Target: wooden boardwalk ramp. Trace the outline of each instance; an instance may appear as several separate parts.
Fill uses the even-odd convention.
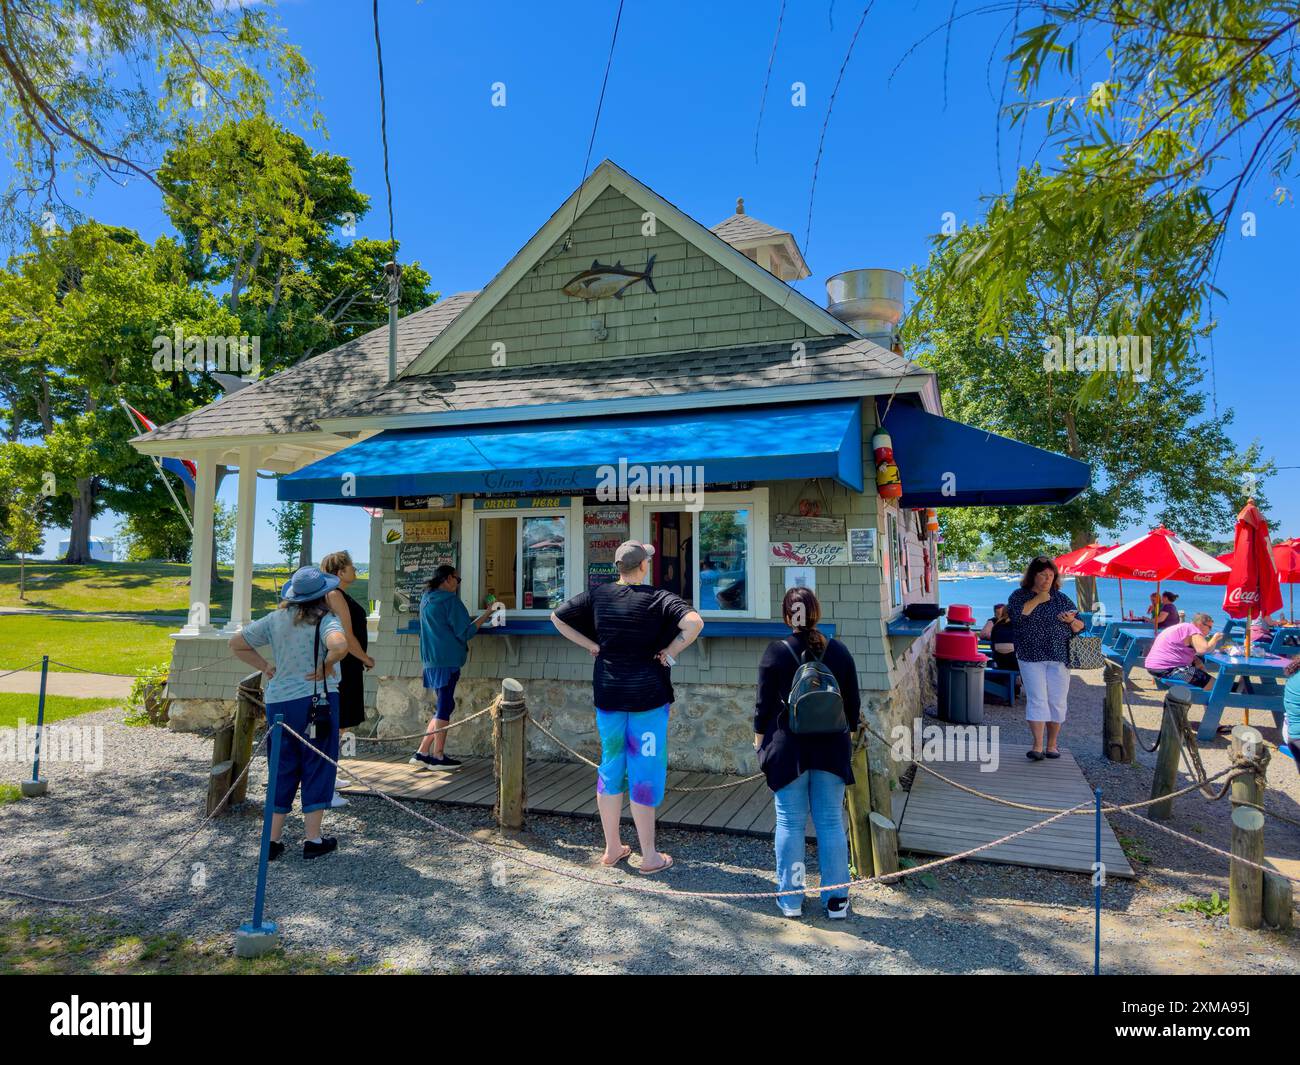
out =
[[[964,792],[918,769],[900,823],[900,849],[926,855],[950,856],[1026,827],[1051,815],[1011,808]],[[1035,762],[1026,758],[1027,745],[999,744],[999,764],[995,772],[981,772],[978,761],[925,763],[960,784],[1004,799],[1057,809],[1095,802],[1093,792],[1070,752],[1063,748],[1061,759]],[[1095,817],[1072,815],[1017,839],[981,853],[976,860],[1091,874],[1095,853]],[[1109,824],[1103,816],[1101,852],[1107,875],[1130,878],[1135,876]]]

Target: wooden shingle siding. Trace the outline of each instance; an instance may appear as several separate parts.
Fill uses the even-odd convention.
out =
[[[658,221],[655,236],[641,236],[643,209],[610,187],[581,214],[573,228],[573,246],[566,252],[542,262],[521,280],[438,366],[438,372],[477,371],[492,366],[493,343],[506,344],[506,366],[554,364],[683,350],[706,349],[812,337],[812,329]],[[620,299],[608,298],[589,302],[565,296],[560,290],[570,279],[597,261],[609,266],[620,260],[626,269],[642,271],[650,255],[656,256],[651,273],[657,293],[638,280]],[[610,334],[604,342],[592,339],[591,319],[601,317]]]

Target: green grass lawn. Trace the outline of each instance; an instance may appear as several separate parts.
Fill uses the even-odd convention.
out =
[[[18,599],[19,563],[11,562],[0,563],[0,606],[74,610],[88,612],[186,615],[189,605],[188,564],[159,562],[137,563],[97,563],[74,566],[55,561],[29,561],[26,567],[27,579],[26,598]],[[275,606],[278,590],[288,575],[288,570],[267,570],[254,573],[253,607],[255,615]],[[220,568],[210,605],[214,617],[228,617],[233,585],[230,567]],[[366,603],[367,581],[361,577],[349,591],[359,602]]]
[[[44,722],[49,723],[66,718],[122,705],[124,700],[104,698],[83,698],[47,695],[45,707]],[[0,728],[15,728],[21,718],[30,727],[34,727],[37,719],[38,696],[34,694],[0,693]]]
[[[146,620],[123,621],[57,616],[0,615],[0,672],[39,663],[43,654],[61,663],[96,672],[135,674],[140,670],[170,660],[173,645],[170,635],[178,627],[173,623]],[[67,672],[64,666],[51,663],[51,671]]]
[[[346,972],[384,972],[384,967],[358,967],[355,958],[335,951],[326,953],[277,951],[257,959],[235,959],[230,936],[198,941],[176,932],[137,934],[118,921],[100,914],[60,912],[40,917],[17,917],[0,915],[0,974],[14,975],[65,974],[145,974],[170,975],[219,974],[322,974]]]

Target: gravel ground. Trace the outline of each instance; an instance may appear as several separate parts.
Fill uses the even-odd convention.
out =
[[[577,863],[611,889],[534,870],[441,835],[373,796],[327,816],[327,831],[340,837],[340,852],[310,864],[300,860],[301,819],[290,816],[286,857],[270,867],[267,915],[280,923],[287,948],[341,952],[352,965],[432,972],[683,972],[1075,973],[1091,971],[1092,955],[1091,887],[1082,876],[972,862],[939,870],[930,884],[856,890],[849,922],[829,922],[810,898],[802,922],[783,919],[770,900],[714,901],[659,898],[617,890],[618,885],[654,883],[685,890],[770,891],[771,840],[666,830],[660,843],[678,862],[673,872],[652,881],[591,865],[599,850],[599,827],[587,820],[533,816],[522,835],[498,836],[488,810],[412,805],[458,831],[521,849],[554,865]],[[78,717],[78,724],[103,726],[104,769],[96,773],[66,762],[49,765],[50,795],[0,806],[0,886],[63,897],[95,894],[130,883],[171,852],[200,820],[212,742],[205,737],[123,725],[121,710]],[[1225,920],[1169,911],[1173,904],[1227,890],[1225,862],[1132,819],[1115,816],[1112,827],[1147,856],[1136,882],[1112,880],[1104,891],[1103,966],[1107,972],[1300,972],[1296,933],[1232,931]],[[139,928],[182,932],[195,938],[228,937],[251,913],[261,810],[252,810],[206,826],[187,850],[144,885],[91,907]],[[1143,767],[1119,767],[1100,759],[1100,687],[1077,673],[1065,740],[1088,777],[1113,802],[1147,798],[1154,755],[1141,755]],[[1209,804],[1193,794],[1176,802],[1173,827],[1226,848],[1227,803]],[[1300,819],[1300,777],[1288,759],[1271,766],[1269,806]],[[987,718],[1008,742],[1026,742],[1023,708],[989,708]],[[1270,819],[1268,854],[1300,858],[1300,830]],[[1159,713],[1156,699],[1133,694],[1144,743],[1152,743]],[[0,898],[0,917],[49,910],[48,905]],[[1223,740],[1202,747],[1208,772],[1227,764]],[[250,797],[264,793],[265,759],[253,763]],[[0,761],[0,781],[18,781],[31,769]]]

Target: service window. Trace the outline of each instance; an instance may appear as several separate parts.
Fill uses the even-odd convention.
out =
[[[702,509],[692,511],[680,504],[633,503],[632,527],[655,548],[649,581],[680,596],[707,617],[769,617],[770,601],[766,535],[767,510],[766,489],[751,493],[707,493]]]
[[[512,613],[547,614],[579,589],[572,587],[571,574],[578,569],[581,548],[572,541],[580,534],[581,513],[575,517],[567,500],[553,508],[497,510],[474,509],[472,500],[467,500],[464,515],[467,532],[465,539],[468,556],[462,562],[462,574],[467,577],[462,594],[473,613],[498,600]]]
[[[902,582],[903,564],[903,553],[901,527],[897,511],[891,509],[886,511],[886,537],[885,550],[882,555],[883,567],[883,575],[890,592],[890,608],[900,608],[903,604],[903,586]]]

